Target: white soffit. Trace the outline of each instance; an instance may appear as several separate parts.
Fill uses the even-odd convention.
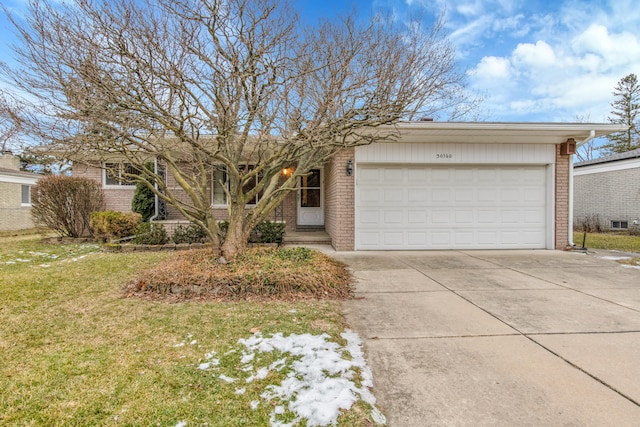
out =
[[[505,123],[483,122],[400,122],[396,126],[400,133],[399,142],[450,143],[501,143],[524,144],[561,144],[572,138],[578,142],[595,137],[599,137],[627,130],[625,126],[614,124],[582,123]]]

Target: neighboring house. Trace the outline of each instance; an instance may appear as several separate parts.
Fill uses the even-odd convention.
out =
[[[31,214],[31,188],[41,176],[39,175],[27,172],[23,172],[19,170],[20,163],[18,158],[5,151],[0,154],[0,231],[9,231],[32,228],[34,225]]]
[[[274,219],[284,219],[288,231],[322,227],[329,235],[335,250],[502,249],[563,249],[571,242],[572,224],[569,218],[571,198],[570,188],[571,154],[576,142],[620,131],[620,126],[607,124],[527,123],[466,123],[422,122],[399,123],[400,139],[392,143],[377,143],[344,151],[300,181],[298,190],[290,194],[274,215]],[[129,211],[134,187],[122,184],[106,175],[101,168],[75,166],[73,175],[91,177],[103,184],[108,209]],[[212,208],[221,220],[226,214],[224,193],[213,184],[211,191]],[[168,220],[180,219],[174,211],[168,209]]]
[[[624,230],[640,226],[640,148],[635,150],[574,164],[574,220],[577,225],[586,220],[598,221],[601,228],[608,230]]]

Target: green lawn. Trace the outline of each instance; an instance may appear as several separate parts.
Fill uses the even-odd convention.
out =
[[[183,422],[188,426],[267,426],[275,404],[260,397],[269,384],[280,384],[290,370],[271,371],[265,379],[248,383],[247,362],[241,362],[242,349],[237,340],[249,338],[258,329],[265,336],[280,332],[286,336],[293,333],[329,334],[331,341],[345,344],[340,335],[345,329],[338,301],[307,301],[295,303],[230,303],[194,302],[173,304],[121,297],[122,287],[141,269],[160,263],[172,254],[166,253],[101,253],[96,245],[45,245],[35,236],[0,236],[0,425],[25,426],[175,426]],[[339,418],[339,425],[348,426],[370,425],[370,406],[360,401]],[[256,368],[266,366],[283,356],[278,352],[262,354],[254,363]],[[214,350],[220,366],[199,370],[199,365],[212,358]],[[231,385],[220,378],[235,378],[239,381]],[[281,419],[292,419],[293,415],[286,412]]]
[[[616,250],[640,253],[640,236],[631,236],[627,234],[603,233],[587,233],[585,246],[588,248],[597,249],[601,249]],[[582,246],[583,238],[583,232],[574,232],[574,242],[578,247]]]

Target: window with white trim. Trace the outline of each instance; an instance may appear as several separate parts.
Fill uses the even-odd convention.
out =
[[[128,163],[105,163],[103,177],[103,182],[105,186],[135,186],[135,182],[131,178],[127,179],[126,175],[140,175],[141,171],[132,164]]]
[[[31,186],[27,185],[21,185],[21,205],[24,206],[31,206]]]
[[[229,189],[229,183],[227,169],[223,165],[215,169],[213,173],[212,197],[213,205],[224,206],[228,205],[227,193]],[[253,180],[248,183],[244,186],[243,191],[245,194],[253,189],[259,183],[260,176],[256,175]],[[260,197],[260,193],[251,200],[247,202],[248,205],[252,205],[256,204]],[[246,170],[250,171],[254,169],[255,165],[248,165]],[[244,169],[244,166],[240,167]]]

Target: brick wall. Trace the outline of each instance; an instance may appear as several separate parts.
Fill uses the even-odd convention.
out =
[[[346,175],[346,165],[348,160],[354,161],[354,150],[347,150],[336,155],[325,167],[325,228],[332,240],[333,247],[338,251],[349,251],[354,250],[355,220],[355,213],[354,209],[355,197],[355,176],[357,172],[354,166],[354,171],[351,177]]]
[[[582,219],[597,215],[600,221],[600,225],[607,229],[611,228],[611,221],[627,221],[631,228],[633,220],[640,220],[640,166],[636,168],[574,176],[574,222],[579,223]]]
[[[123,186],[120,188],[103,188],[105,199],[105,210],[111,210],[123,212],[131,212],[131,203],[135,189],[135,186]],[[103,186],[102,178],[103,176],[103,172],[101,168],[84,165],[74,165],[72,169],[72,175],[78,177],[82,177],[91,179]]]
[[[568,235],[569,225],[569,181],[570,155],[560,155],[560,145],[556,145],[555,181],[555,249],[563,249],[569,245],[569,239]]]
[[[124,186],[121,188],[103,188],[105,196],[105,209],[126,212],[131,212],[131,202],[135,190],[135,186]],[[296,211],[297,201],[295,192],[291,192],[284,201],[284,219],[286,222],[286,230],[290,231],[295,230],[296,224]],[[95,180],[102,186],[103,172],[100,168],[83,165],[75,165],[72,170],[73,176],[83,177]],[[176,182],[172,174],[167,174],[167,186],[175,196],[179,199],[189,203],[189,199],[186,193]],[[184,218],[174,206],[167,205],[167,220],[174,221],[184,220]],[[226,207],[217,207],[212,209],[216,218],[220,220],[224,220],[228,219],[228,212]],[[272,215],[267,218],[271,220],[275,219],[280,220]],[[211,198],[211,189],[209,186],[208,190]]]
[[[22,198],[22,184],[14,183],[0,182],[0,231],[9,231],[33,228],[34,224],[31,215],[31,206],[21,206]]]

